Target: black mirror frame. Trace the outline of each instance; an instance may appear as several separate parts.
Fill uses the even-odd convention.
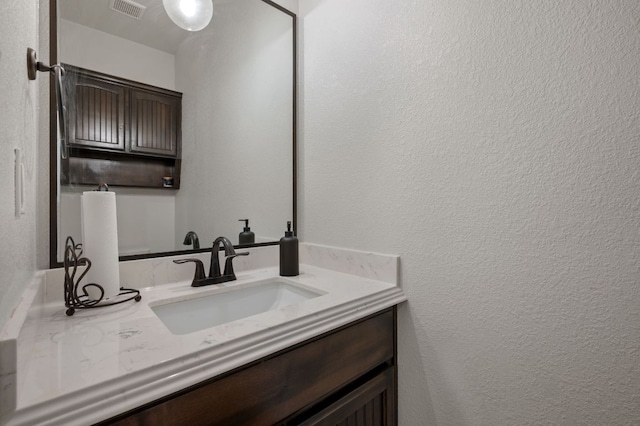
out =
[[[50,97],[49,101],[50,107],[49,128],[50,150],[49,156],[50,178],[49,205],[49,236],[50,268],[58,268],[63,266],[62,262],[57,260],[57,248],[58,238],[57,221],[58,217],[57,200],[58,196],[57,125],[55,86],[55,80],[53,74],[50,78]],[[292,187],[293,195],[292,223],[294,235],[297,235],[297,82],[298,78],[297,71],[297,17],[295,13],[270,0],[260,0],[284,13],[292,18],[293,34],[293,53],[292,57],[293,77],[292,85],[293,103],[293,132],[292,143],[293,159],[292,163],[293,171]],[[50,28],[50,63],[58,63],[57,6],[58,0],[50,0],[49,20]],[[207,252],[212,248],[202,248],[202,249],[162,252],[136,255],[120,256],[119,260],[124,261]],[[277,245],[278,241],[272,242],[234,245],[234,248],[247,248]]]

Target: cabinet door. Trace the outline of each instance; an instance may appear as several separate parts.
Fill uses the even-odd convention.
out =
[[[396,424],[394,373],[393,368],[389,368],[315,415],[300,424],[300,426],[391,426]]]
[[[130,151],[134,152],[174,157],[178,154],[177,149],[180,136],[180,121],[181,111],[179,98],[168,95],[158,94],[140,90],[131,89],[131,138]]]
[[[72,100],[69,106],[69,122],[70,144],[82,147],[97,148],[103,148],[122,151],[125,149],[125,87],[93,77],[72,73],[68,89],[68,98]]]

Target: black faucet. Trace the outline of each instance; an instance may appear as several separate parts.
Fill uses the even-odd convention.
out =
[[[198,235],[193,231],[189,231],[186,235],[184,241],[183,240],[183,245],[189,245],[193,244],[193,249],[199,249],[200,247]]]
[[[209,275],[205,277],[203,262],[198,259],[184,259],[174,260],[174,263],[179,264],[190,262],[194,262],[196,266],[194,277],[191,286],[196,287],[204,286],[236,280],[232,262],[235,257],[242,256],[246,256],[250,254],[249,252],[236,253],[229,239],[221,236],[215,239],[212,248]],[[218,255],[220,248],[220,243],[222,243],[226,257],[224,271],[222,274],[220,271],[220,267]]]

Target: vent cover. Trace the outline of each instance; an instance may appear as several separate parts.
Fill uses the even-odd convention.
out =
[[[110,0],[110,9],[136,19],[140,21],[146,9],[146,7],[130,0]]]

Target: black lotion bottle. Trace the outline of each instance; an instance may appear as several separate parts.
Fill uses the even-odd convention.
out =
[[[287,230],[284,237],[281,238],[279,243],[280,253],[280,276],[295,276],[299,275],[298,240],[291,230],[291,222],[287,221]]]
[[[255,243],[255,235],[251,230],[249,226],[249,219],[239,219],[239,221],[244,221],[245,225],[243,230],[244,231],[239,234],[239,244],[251,244]]]

